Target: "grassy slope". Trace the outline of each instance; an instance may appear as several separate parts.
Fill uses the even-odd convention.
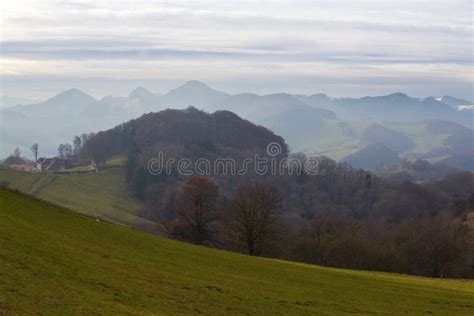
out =
[[[89,215],[106,219],[113,222],[135,227],[140,227],[151,230],[154,224],[136,215],[143,206],[127,192],[125,187],[124,172],[121,167],[111,167],[97,173],[73,175],[63,174],[36,174],[9,169],[4,167],[0,167],[0,181],[8,181],[8,188],[13,188],[72,209],[78,212]]]
[[[46,314],[79,312],[84,313],[150,313],[163,312],[167,314],[183,313],[242,314],[272,313],[277,314],[331,314],[347,312],[366,313],[407,313],[474,314],[474,283],[470,281],[436,280],[424,278],[327,268],[245,256],[186,244],[153,236],[121,226],[93,220],[20,194],[0,189],[0,313],[32,313],[36,310]]]

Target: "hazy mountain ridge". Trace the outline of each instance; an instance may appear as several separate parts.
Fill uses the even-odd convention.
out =
[[[39,100],[35,100],[26,98],[7,96],[5,95],[0,97],[0,109],[4,109],[12,106],[21,105],[26,105],[31,104],[38,103],[41,101]]]
[[[322,107],[334,111],[340,119],[350,120],[359,119],[371,119],[402,122],[415,122],[424,120],[437,119],[449,120],[467,126],[472,126],[472,114],[461,113],[457,108],[452,108],[453,100],[457,100],[458,105],[467,101],[445,96],[443,99],[450,103],[445,103],[432,97],[422,99],[411,97],[405,94],[399,92],[384,96],[356,98],[329,98],[324,95],[315,95],[307,97],[298,97],[312,106]]]
[[[459,107],[465,106],[468,106],[473,104],[473,102],[468,101],[464,99],[455,98],[450,96],[442,96],[444,97],[436,98],[437,100],[446,104],[458,110],[462,110],[463,109]]]
[[[472,129],[460,125],[472,127],[472,112],[459,112],[455,106],[468,101],[447,96],[437,99],[430,97],[423,99],[410,97],[402,93],[396,93],[385,96],[356,98],[331,98],[324,94],[315,94],[308,96],[282,93],[265,95],[246,93],[232,95],[213,89],[202,82],[189,81],[163,95],[153,93],[139,86],[126,97],[108,96],[98,100],[77,89],[71,89],[40,103],[11,107],[0,112],[2,142],[1,155],[5,156],[17,146],[21,146],[27,153],[30,142],[41,142],[43,154],[54,154],[59,142],[69,142],[73,136],[85,132],[104,130],[149,112],[155,112],[168,108],[180,109],[191,105],[209,112],[220,110],[232,111],[243,118],[264,126],[284,137],[292,151],[302,151],[309,154],[326,155],[336,159],[341,159],[373,144],[382,144],[402,157],[410,159],[438,157],[442,159],[456,155],[472,154]],[[441,129],[435,126],[439,120],[452,121]],[[431,123],[423,123],[431,120],[436,120]]]
[[[20,113],[26,116],[43,117],[68,115],[73,114],[87,115],[99,109],[106,109],[108,105],[97,100],[91,96],[77,89],[70,89],[59,94],[40,103],[25,105],[18,105],[9,108],[8,111]]]

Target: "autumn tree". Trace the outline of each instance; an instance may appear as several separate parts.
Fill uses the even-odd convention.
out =
[[[203,244],[204,242],[213,240],[216,232],[216,211],[219,198],[217,186],[203,177],[195,176],[190,178],[180,186],[176,199],[176,207],[175,211],[178,216],[180,221],[178,225],[174,227],[174,234],[187,235],[191,242],[198,244]]]
[[[279,234],[279,226],[277,220],[277,214],[281,206],[281,195],[278,189],[273,186],[265,184],[252,184],[240,186],[232,199],[230,207],[230,212],[229,227],[236,239],[238,244],[250,255],[260,255],[264,249],[265,245],[275,236]]]

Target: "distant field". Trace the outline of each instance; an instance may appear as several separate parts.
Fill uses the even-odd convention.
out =
[[[391,274],[334,269],[240,255],[186,244],[150,235],[121,226],[94,220],[15,192],[0,189],[0,314],[90,314],[94,313],[109,314],[244,314],[331,315],[345,313],[380,314],[421,314],[474,315],[474,281],[440,280]]]
[[[302,140],[299,149],[311,154],[324,155],[338,161],[351,154],[355,153],[365,145],[361,138],[365,129],[374,124],[379,124],[389,129],[403,133],[411,139],[415,145],[399,155],[403,158],[405,154],[414,153],[426,153],[436,148],[440,148],[444,147],[443,142],[448,135],[435,135],[426,127],[426,123],[422,122],[414,123],[405,123],[383,122],[371,120],[359,120],[355,121],[346,121],[347,125],[348,135],[344,134],[343,129],[338,127],[339,122],[333,122],[324,128],[319,136]],[[426,159],[435,162],[445,157],[434,156]]]
[[[93,170],[95,170],[95,167],[91,166],[79,166],[81,167],[77,167],[66,169],[65,169],[59,172],[69,173],[74,172],[83,172]]]
[[[408,152],[412,152],[423,153],[427,152],[435,148],[444,147],[443,142],[447,135],[435,135],[427,129],[426,125],[423,121],[418,123],[407,124],[401,123],[386,123],[385,125],[389,128],[403,132],[413,140],[415,147],[409,150]]]
[[[144,207],[142,204],[130,195],[125,188],[124,170],[119,167],[111,167],[103,170],[97,173],[69,175],[67,174],[38,174],[9,169],[9,168],[0,167],[0,181],[6,181],[9,187],[61,205],[81,213],[109,220],[110,221],[134,227],[138,227],[146,229],[153,229],[154,223],[137,216],[137,212]]]
[[[113,157],[106,162],[106,166],[109,167],[113,167],[124,166],[125,164],[125,157],[121,156],[115,156],[117,157]]]

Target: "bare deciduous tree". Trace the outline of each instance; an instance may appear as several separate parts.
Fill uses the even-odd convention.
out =
[[[73,154],[73,150],[71,145],[67,143],[65,144],[64,145],[64,150],[65,158],[71,158]]]
[[[39,147],[38,143],[34,143],[30,148],[35,158],[35,161],[36,163],[38,159]]]
[[[82,146],[82,138],[79,136],[75,136],[73,140],[73,154],[76,156],[78,156],[81,150]]]
[[[193,243],[202,244],[203,242],[213,240],[215,232],[216,212],[219,197],[217,186],[205,178],[196,176],[188,179],[181,187],[177,196],[177,204],[176,213],[184,223],[183,223],[188,229],[191,234],[190,238]]]
[[[64,157],[65,159],[65,151],[64,144],[60,144],[57,149],[58,153],[58,156],[63,159]]]
[[[277,235],[279,226],[277,225],[276,216],[281,204],[281,195],[277,188],[270,185],[260,184],[255,184],[251,185],[246,185],[239,187],[233,198],[230,208],[230,218],[229,225],[238,242],[246,251],[249,255],[260,255],[265,245],[273,236]]]
[[[58,147],[58,154],[61,159],[70,158],[72,157],[73,152],[72,147],[70,144],[66,143],[67,144],[60,144]]]
[[[403,238],[399,238],[401,254],[407,261],[410,273],[435,277],[454,276],[459,277],[460,269],[468,256],[473,241],[472,236],[472,231],[458,219],[453,219],[443,215],[412,220],[406,227],[407,231],[403,232]]]

